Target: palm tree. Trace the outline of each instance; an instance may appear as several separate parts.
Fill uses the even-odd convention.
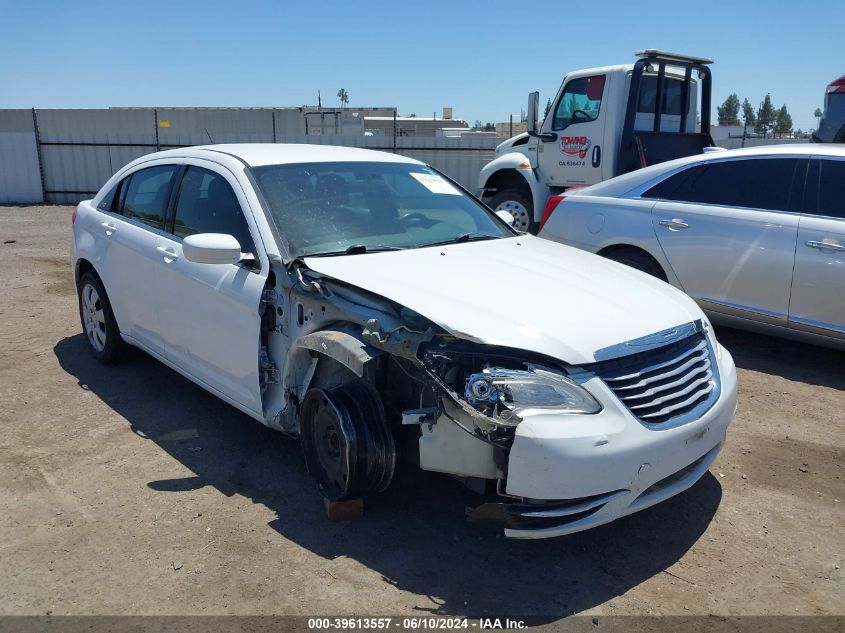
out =
[[[817,107],[815,110],[814,115],[817,119],[817,128],[819,127],[820,123],[820,118],[823,114],[821,109]]]
[[[337,96],[341,102],[342,106],[346,106],[349,101],[349,95],[347,91],[343,88],[342,88],[337,92]]]

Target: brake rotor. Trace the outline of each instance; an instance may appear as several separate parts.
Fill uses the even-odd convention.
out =
[[[315,388],[308,390],[303,400],[301,411],[301,440],[308,471],[316,480],[323,496],[331,500],[360,497],[385,490],[392,479],[395,466],[396,452],[393,437],[386,423],[384,409],[379,395],[370,384],[362,380],[355,380],[330,390]]]

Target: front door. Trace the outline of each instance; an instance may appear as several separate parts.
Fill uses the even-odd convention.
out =
[[[262,412],[259,372],[260,325],[259,307],[268,271],[263,270],[256,244],[244,213],[248,206],[240,186],[231,174],[209,163],[209,167],[189,164],[179,184],[174,213],[167,233],[158,240],[159,262],[156,293],[159,297],[159,321],[168,359],[195,378],[237,403],[243,409],[260,417]],[[241,245],[242,252],[253,256],[237,264],[204,264],[187,261],[182,250],[182,238],[195,233],[220,233],[233,235]]]
[[[707,309],[732,315],[785,325],[787,319],[798,222],[798,214],[788,213],[793,180],[803,181],[807,161],[794,158],[761,158],[710,162],[693,167],[673,176],[677,181],[674,191],[664,190],[652,211],[655,234],[673,270],[685,291]]]
[[[546,174],[550,185],[564,187],[592,185],[604,179],[604,139],[605,123],[608,116],[606,107],[602,107],[603,100],[607,100],[606,88],[607,76],[603,74],[569,79],[565,84],[543,126],[543,132],[554,134],[554,140],[539,139],[538,160],[542,172]]]
[[[789,315],[790,326],[831,336],[845,338],[845,159],[830,159],[813,159],[808,182],[819,185],[808,187],[807,213],[800,218],[791,301]]]

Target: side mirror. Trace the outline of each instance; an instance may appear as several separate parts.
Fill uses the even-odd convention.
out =
[[[509,226],[513,226],[515,219],[513,215],[509,211],[502,209],[495,211],[496,215],[504,222],[508,224]]]
[[[212,264],[231,264],[238,263],[241,259],[241,249],[237,239],[231,235],[214,233],[202,233],[186,236],[182,244],[182,251],[187,260],[195,263]]]
[[[539,105],[539,92],[536,91],[529,94],[527,112],[527,131],[530,136],[537,136],[537,116]]]

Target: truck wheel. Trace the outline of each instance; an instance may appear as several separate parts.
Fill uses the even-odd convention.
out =
[[[80,317],[88,348],[96,360],[104,364],[112,364],[122,360],[127,346],[120,336],[119,328],[103,285],[98,277],[90,271],[83,274],[78,283],[79,309]]]
[[[533,216],[533,204],[530,195],[518,189],[509,189],[497,193],[492,199],[490,203],[491,208],[496,211],[501,210],[505,210],[511,213],[514,218],[513,228],[519,231],[536,234],[536,226]]]
[[[340,500],[360,497],[385,490],[391,482],[395,468],[396,452],[393,436],[386,422],[382,401],[375,389],[364,380],[356,379],[330,390],[312,388],[306,394],[302,403],[300,421],[300,437],[308,471],[314,477],[323,496],[330,500]]]
[[[636,248],[628,247],[614,250],[602,255],[607,258],[653,276],[663,281],[667,281],[667,276],[658,262],[648,254]]]

